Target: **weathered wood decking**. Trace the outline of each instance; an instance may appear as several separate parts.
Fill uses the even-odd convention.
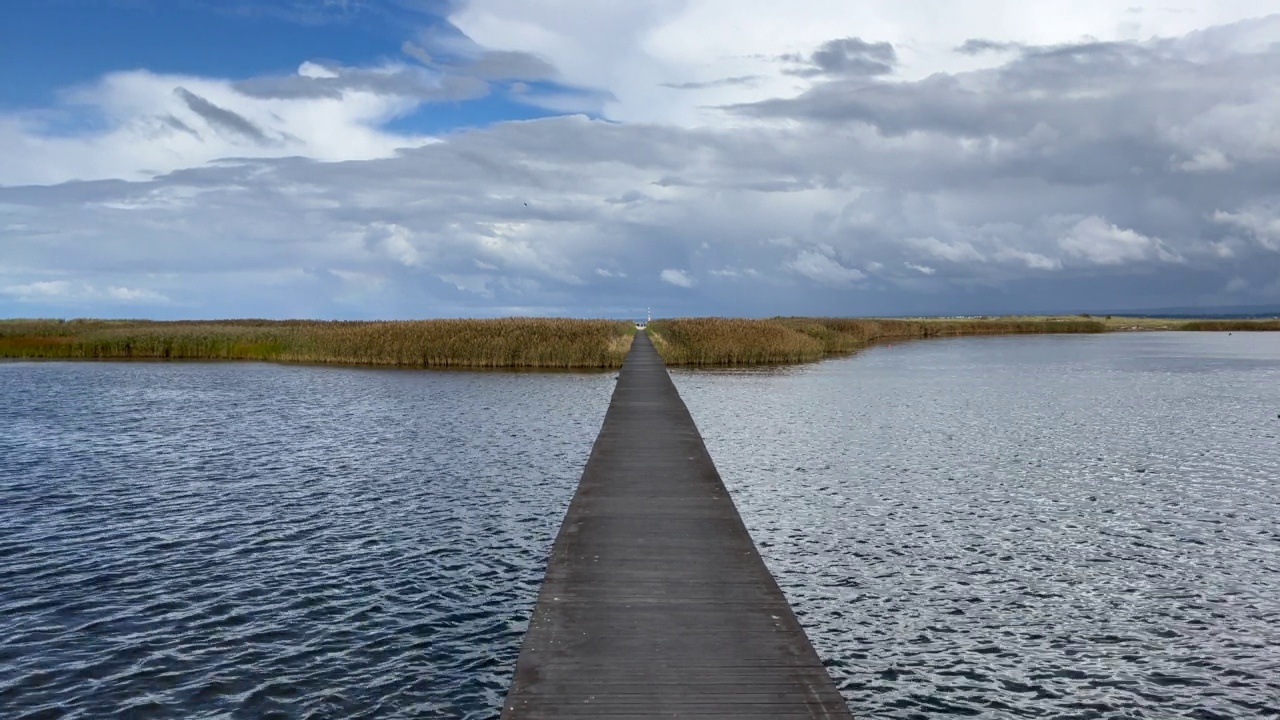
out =
[[[850,713],[755,547],[708,454],[698,430],[646,334],[640,332],[626,360],[602,427],[558,536],[501,717],[510,719],[573,718],[851,718]]]

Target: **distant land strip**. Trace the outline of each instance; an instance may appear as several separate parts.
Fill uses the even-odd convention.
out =
[[[0,319],[0,359],[58,359],[239,360],[415,367],[587,369],[620,367],[636,330],[632,322],[553,318],[506,318],[392,321],[230,320],[195,321]],[[1280,330],[1280,320],[1179,320],[1125,317],[1060,316],[898,319],[781,317],[766,319],[688,318],[653,321],[648,331],[666,365],[750,365],[806,362],[855,351],[877,343],[939,337],[1048,333],[1093,333],[1146,330],[1237,331]]]

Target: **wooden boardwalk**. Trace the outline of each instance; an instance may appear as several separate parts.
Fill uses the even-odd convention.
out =
[[[546,575],[502,713],[506,719],[583,718],[851,718],[850,713],[754,545],[717,472],[693,420],[646,334],[640,331],[622,369],[606,417],[552,551]]]

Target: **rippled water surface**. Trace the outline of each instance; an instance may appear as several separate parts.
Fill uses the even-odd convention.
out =
[[[1280,334],[1148,334],[952,339],[880,347],[850,358],[776,371],[675,371],[675,379],[750,530],[856,715],[868,718],[926,718],[955,714],[997,718],[1245,718],[1280,716]]]
[[[505,693],[548,551],[602,419],[613,385],[613,374],[520,374],[382,371],[255,364],[184,364],[0,363],[0,718],[107,717],[495,717]]]

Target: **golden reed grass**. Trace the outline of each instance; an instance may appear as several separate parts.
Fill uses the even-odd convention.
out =
[[[656,321],[649,326],[649,333],[665,362],[671,365],[731,365],[812,361],[834,354],[849,353],[876,343],[936,337],[1049,333],[1095,333],[1154,329],[1191,331],[1280,330],[1280,320],[1191,320],[1099,317],[1084,316],[887,319],[783,317],[757,320],[709,318],[688,318]]]
[[[631,322],[542,318],[508,318],[369,322],[234,320],[200,321],[80,320],[0,320],[0,358],[95,359],[214,359],[430,367],[517,368],[619,368],[635,334]],[[782,317],[769,319],[689,318],[654,321],[648,331],[665,362],[670,365],[741,365],[805,362],[854,351],[878,342],[951,336],[1039,333],[1090,333],[1149,328],[1120,319],[1077,317],[1048,318],[888,319]],[[1280,320],[1161,320],[1160,329],[1224,331],[1231,330],[1280,330]]]
[[[17,358],[106,359],[215,359],[433,367],[546,368],[610,368],[620,366],[635,333],[631,322],[571,319],[509,318],[375,322],[230,320],[212,321],[0,320],[0,357]]]
[[[649,333],[665,362],[670,365],[729,365],[800,362],[820,359],[828,355],[852,352],[877,342],[947,336],[1039,333],[1099,333],[1107,331],[1103,322],[1086,319],[924,319],[920,320],[788,317],[756,320],[709,318],[689,318],[655,321],[649,327]]]

